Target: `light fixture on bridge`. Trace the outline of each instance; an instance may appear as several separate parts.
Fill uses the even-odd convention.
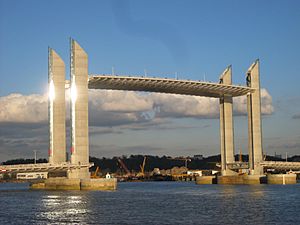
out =
[[[55,89],[53,80],[51,80],[49,86],[49,94],[48,92],[49,96],[49,100],[51,101],[54,101],[55,97]]]

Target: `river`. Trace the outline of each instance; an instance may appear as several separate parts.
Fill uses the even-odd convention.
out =
[[[134,182],[130,183],[119,183],[117,191],[108,192],[90,191],[30,191],[26,183],[20,184],[0,183],[0,224],[87,224],[136,224],[140,225],[155,224],[248,224],[300,224],[300,184],[292,185],[209,185],[197,185],[192,182]]]

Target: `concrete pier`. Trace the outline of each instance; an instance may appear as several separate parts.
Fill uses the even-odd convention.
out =
[[[94,191],[116,190],[117,186],[117,179],[115,178],[105,179],[107,178],[91,179],[67,178],[61,177],[57,177],[59,178],[50,178],[45,180],[32,182],[30,185],[30,189],[37,190],[96,190]]]
[[[243,177],[244,184],[248,184],[251,185],[256,184],[254,185],[259,184],[267,184],[267,179],[265,175],[247,175]]]
[[[217,182],[216,176],[197,176],[196,179],[196,184],[201,184],[199,185],[204,184],[216,184]]]
[[[217,179],[217,184],[227,185],[231,185],[244,184],[243,177],[244,176],[232,175],[234,176],[227,175],[225,176],[218,176]]]
[[[246,185],[263,184],[267,183],[267,180],[265,175],[250,175],[244,174],[242,175],[234,175],[216,176],[218,177],[212,176],[205,176],[197,177],[196,180],[196,184],[212,184],[231,185]]]
[[[267,174],[267,180],[268,184],[296,184],[297,182],[296,178],[296,174]]]
[[[80,184],[81,190],[116,190],[117,186],[117,179],[115,178],[106,179],[104,178],[100,178],[96,179],[82,179]]]

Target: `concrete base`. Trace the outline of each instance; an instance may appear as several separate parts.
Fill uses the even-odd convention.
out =
[[[104,178],[100,178],[96,179],[85,179],[81,180],[81,185],[80,183],[81,190],[116,190],[117,186],[117,179],[115,178],[106,179]]]
[[[242,175],[219,176],[215,177],[216,176],[202,176],[196,177],[196,184],[212,184],[231,185],[247,185],[268,184],[295,184],[297,183],[296,174],[268,174],[267,176],[263,175],[249,175],[246,174]]]
[[[234,175],[232,176],[218,176],[217,179],[217,184],[227,185],[227,184],[231,185],[235,184],[233,185],[240,184],[244,184],[243,177],[244,176]]]
[[[222,176],[237,176],[238,174],[238,173],[232,170],[228,169],[224,170],[221,171]]]
[[[270,184],[296,184],[297,180],[296,182],[296,174],[267,174],[267,183]]]
[[[237,175],[235,176],[218,176],[217,179],[217,183],[220,184],[237,185],[246,184],[250,185],[257,184],[261,184],[266,183],[266,179],[264,175]]]
[[[64,178],[60,177],[62,178],[51,178],[41,181],[36,181],[31,183],[30,185],[30,189],[43,190],[116,190],[117,185],[117,181],[115,178],[107,179],[102,178],[96,179],[84,179],[68,178]]]
[[[216,177],[214,176],[199,176],[197,177],[196,178],[196,184],[216,184],[217,182]]]
[[[266,184],[267,182],[266,176],[264,175],[244,175],[243,178],[244,184],[250,184],[248,185],[259,184]]]
[[[68,171],[67,174],[68,179],[89,179],[90,177],[90,173],[88,168],[82,168],[80,169],[76,169]]]

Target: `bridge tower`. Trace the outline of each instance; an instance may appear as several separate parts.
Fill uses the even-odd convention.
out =
[[[227,168],[227,163],[232,163],[235,161],[234,156],[234,140],[233,117],[233,112],[232,107],[233,99],[231,95],[224,95],[220,97],[220,138],[221,144],[220,142],[221,148],[221,165],[222,175],[231,175],[235,174],[235,172]],[[224,84],[231,85],[232,83],[232,67],[230,66],[221,74],[219,83]]]
[[[57,53],[53,49],[49,48],[48,51],[48,71],[49,93],[49,102],[48,106],[49,112],[49,134],[50,138],[49,147],[49,163],[54,164],[58,164],[66,161],[66,141],[65,118],[65,65],[63,61]]]
[[[262,139],[261,116],[261,104],[260,81],[259,60],[257,60],[249,67],[246,77],[247,86],[256,90],[252,93],[249,93],[247,97],[248,124],[248,142],[249,162],[250,174],[257,175],[263,175],[263,170],[260,164],[263,158],[262,145]]]
[[[71,84],[70,88],[71,96],[71,164],[89,164],[89,148],[88,125],[88,55],[80,46],[75,40],[71,39],[70,42],[71,47],[70,64],[70,68]],[[87,168],[82,168],[77,170],[73,170],[68,173],[68,178],[89,178],[90,174]]]

